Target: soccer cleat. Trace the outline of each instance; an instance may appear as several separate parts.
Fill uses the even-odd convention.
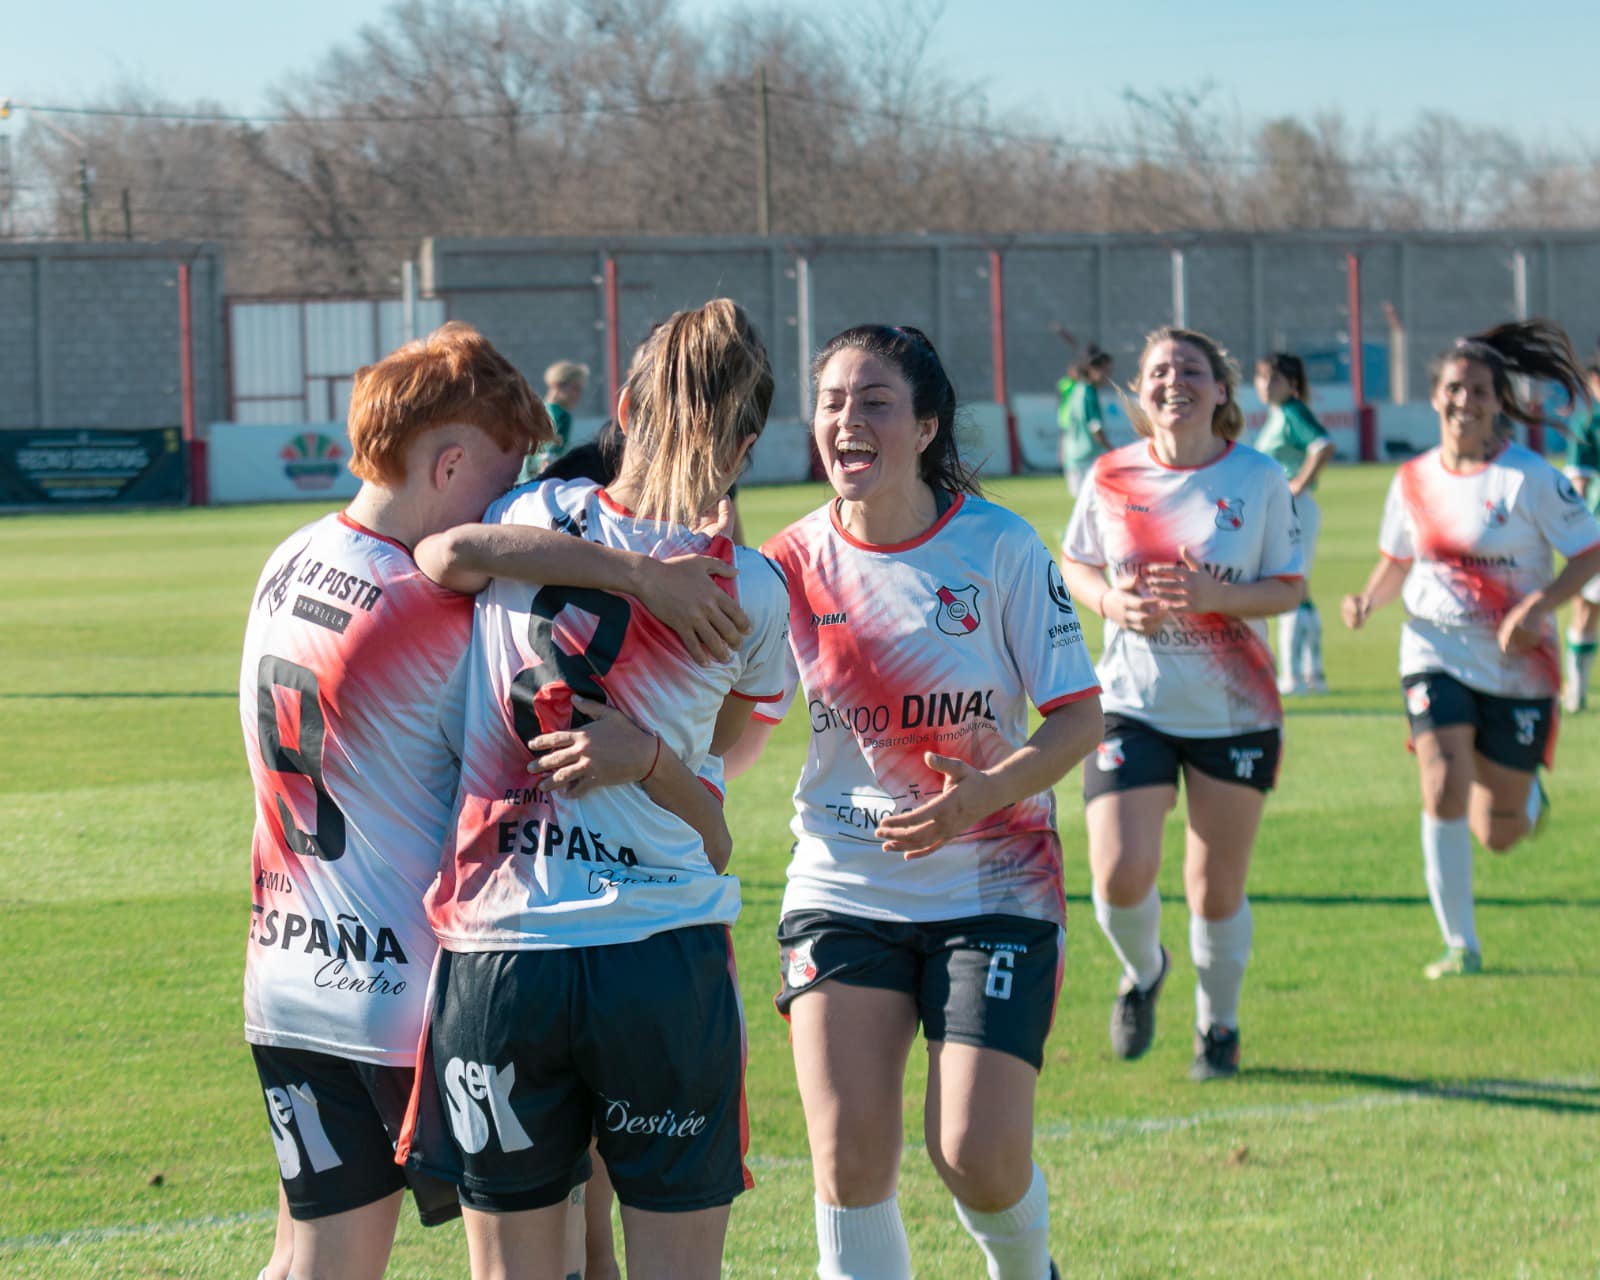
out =
[[[1329,691],[1325,676],[1320,672],[1308,677],[1302,689],[1303,693],[1310,696],[1325,696]]]
[[[1195,1060],[1190,1071],[1190,1079],[1201,1082],[1237,1076],[1239,1069],[1240,1043],[1239,1031],[1214,1026],[1202,1033],[1197,1027],[1195,1038]]]
[[[1452,946],[1437,960],[1424,967],[1424,976],[1430,980],[1477,975],[1483,971],[1480,952],[1463,947]]]
[[[1125,977],[1113,1005],[1110,1023],[1110,1037],[1113,1050],[1118,1057],[1129,1060],[1142,1056],[1152,1044],[1155,1028],[1155,1006],[1170,969],[1170,955],[1164,946],[1161,950],[1162,969],[1148,990],[1140,989],[1134,981]]]

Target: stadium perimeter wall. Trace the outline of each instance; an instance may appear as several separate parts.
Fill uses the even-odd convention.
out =
[[[622,363],[655,321],[719,294],[732,295],[750,310],[768,341],[779,385],[775,414],[802,417],[802,349],[851,324],[874,320],[921,326],[934,339],[964,400],[993,399],[995,364],[990,295],[991,252],[1000,251],[1004,276],[1004,348],[1010,394],[1050,392],[1070,356],[1055,326],[1112,351],[1125,378],[1147,330],[1175,319],[1175,252],[1181,254],[1182,308],[1187,324],[1216,335],[1245,365],[1267,350],[1330,347],[1349,335],[1347,254],[1361,258],[1362,332],[1367,343],[1389,341],[1388,304],[1405,329],[1401,373],[1412,399],[1425,398],[1427,362],[1455,337],[1516,316],[1519,306],[1563,323],[1584,355],[1600,336],[1600,233],[1507,233],[1210,233],[1189,235],[817,238],[578,238],[424,241],[420,273],[425,293],[444,299],[448,315],[477,325],[523,369],[535,374],[556,358],[581,359],[596,373],[581,413],[604,415],[608,345],[606,263],[615,269],[618,343]],[[1518,298],[1517,254],[1522,256],[1523,297]]]

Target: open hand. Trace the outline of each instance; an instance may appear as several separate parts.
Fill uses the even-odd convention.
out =
[[[1179,561],[1174,563],[1154,564],[1146,567],[1145,576],[1151,595],[1173,612],[1192,613],[1208,613],[1221,612],[1224,595],[1223,585],[1209,573],[1187,547],[1179,547]]]
[[[891,815],[880,822],[873,833],[882,841],[885,852],[900,853],[908,860],[928,855],[965,830],[991,810],[984,808],[983,789],[987,776],[982,771],[959,759],[927,751],[924,756],[926,764],[944,775],[942,793],[912,809]]]
[[[536,784],[542,792],[578,797],[597,788],[640,781],[650,769],[658,751],[657,735],[642,729],[613,707],[573,693],[572,707],[590,719],[583,728],[541,734],[527,742],[534,757],[527,767],[528,773],[541,774]]]
[[[677,634],[694,661],[704,666],[727,660],[751,628],[748,618],[733,596],[718,584],[722,580],[738,576],[734,567],[713,557],[686,555],[664,560],[649,575],[640,592],[640,600],[653,615]]]

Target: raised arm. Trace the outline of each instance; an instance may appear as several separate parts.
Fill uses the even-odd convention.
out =
[[[683,556],[661,561],[640,553],[612,548],[553,530],[526,525],[468,524],[423,538],[414,552],[418,565],[430,578],[450,589],[470,594],[483,590],[492,578],[504,577],[536,585],[578,586],[631,595],[680,638],[696,663],[726,660],[750,627],[741,606],[717,582],[736,575],[736,569],[712,557]]]

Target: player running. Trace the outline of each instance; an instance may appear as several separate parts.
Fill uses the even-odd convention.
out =
[[[428,973],[436,945],[421,898],[437,869],[456,785],[457,761],[440,725],[439,700],[471,637],[472,598],[439,588],[419,571],[409,549],[426,534],[474,518],[511,483],[527,450],[549,436],[548,421],[523,379],[486,340],[465,325],[451,324],[358,373],[349,418],[353,470],[364,483],[347,510],[306,525],[271,554],[253,597],[241,674],[241,718],[256,797],[251,925],[245,976],[246,1035],[261,1079],[281,1178],[278,1240],[264,1276],[380,1277],[389,1255],[403,1187],[409,1180],[424,1224],[456,1216],[455,1188],[424,1176],[404,1177],[392,1150],[410,1090]],[[673,567],[674,589],[654,562],[546,533],[540,562],[549,574],[602,587],[635,583],[669,612],[692,600],[703,622],[725,596],[700,569]]]
[[[1310,580],[1321,524],[1320,508],[1315,497],[1316,478],[1334,456],[1333,441],[1309,407],[1309,385],[1303,360],[1292,353],[1276,352],[1256,362],[1254,388],[1268,408],[1266,422],[1253,447],[1280,463],[1287,475],[1300,527],[1307,591],[1297,608],[1278,617],[1278,691],[1287,696],[1327,693],[1322,658],[1322,629],[1320,615],[1310,597]]]
[[[1051,788],[1098,739],[1101,722],[1094,678],[1070,598],[1037,535],[1018,517],[982,500],[954,442],[955,395],[934,347],[919,330],[867,325],[836,335],[816,359],[814,443],[838,497],[770,540],[765,549],[788,574],[792,699],[797,677],[811,729],[807,761],[795,791],[794,848],[779,930],[782,982],[777,1008],[788,1016],[813,1161],[820,1276],[903,1280],[912,1270],[895,1189],[901,1156],[903,1072],[920,1021],[927,1041],[926,1149],[994,1278],[1040,1280],[1055,1273],[1048,1252],[1048,1189],[1031,1156],[1034,1094],[1061,974],[1064,910],[1061,855]],[[768,717],[761,714],[727,761],[731,777],[752,764],[789,701]],[[1045,716],[1040,729],[1027,735],[1029,702]]]
[[[1140,1058],[1154,1039],[1156,1003],[1170,972],[1170,956],[1161,944],[1158,884],[1164,819],[1176,803],[1180,777],[1188,796],[1184,885],[1190,913],[1190,952],[1197,972],[1194,1080],[1234,1076],[1239,1064],[1238,1006],[1254,930],[1245,880],[1267,792],[1274,785],[1280,760],[1282,712],[1263,619],[1292,609],[1302,596],[1303,557],[1288,484],[1274,461],[1235,442],[1244,422],[1235,398],[1239,370],[1213,339],[1192,330],[1166,327],[1148,336],[1138,367],[1136,428],[1144,438],[1098,459],[1067,530],[1062,567],[1073,596],[1107,619],[1099,676],[1105,688],[1106,732],[1083,776],[1095,916],[1125,969],[1109,1024],[1113,1051],[1124,1059]]]
[[[1406,610],[1399,666],[1422,792],[1422,842],[1428,891],[1447,949],[1423,970],[1430,980],[1479,973],[1483,964],[1474,918],[1471,836],[1493,852],[1505,852],[1538,827],[1546,801],[1536,770],[1553,759],[1559,667],[1553,614],[1600,570],[1600,526],[1571,483],[1541,457],[1496,431],[1497,415],[1525,423],[1539,420],[1539,410],[1523,401],[1513,379],[1524,376],[1557,383],[1574,399],[1582,389],[1582,377],[1566,334],[1547,320],[1502,325],[1459,341],[1436,362],[1431,400],[1440,422],[1440,445],[1401,465],[1388,491],[1379,538],[1380,558],[1361,593],[1344,597],[1343,617],[1350,628],[1361,628],[1374,611],[1401,597]],[[1568,557],[1564,570],[1554,576],[1552,552]]]
[[[1562,709],[1575,713],[1586,709],[1589,685],[1597,651],[1600,647],[1600,577],[1587,581],[1574,600],[1566,638],[1567,665]],[[1566,473],[1592,513],[1600,514],[1600,363],[1589,365],[1584,371],[1590,404],[1569,422]]]
[[[1113,356],[1091,342],[1082,358],[1071,365],[1067,374],[1058,384],[1059,397],[1058,422],[1062,432],[1061,459],[1069,495],[1075,498],[1079,495],[1084,479],[1095,459],[1111,447],[1104,425],[1100,402],[1100,391],[1110,385],[1114,366]]]
[[[426,901],[440,944],[426,1054],[401,1155],[414,1167],[459,1181],[474,1277],[561,1278],[562,1203],[582,1178],[593,1133],[621,1202],[627,1272],[638,1280],[717,1277],[731,1201],[744,1189],[743,1027],[728,927],[739,911],[738,880],[720,874],[732,850],[717,793],[694,776],[747,722],[753,701],[779,695],[786,650],[783,578],[756,553],[687,527],[728,490],[765,423],[774,385],[766,352],[744,312],[724,298],[673,316],[639,348],[616,414],[629,440],[614,484],[551,481],[516,491],[490,508],[485,524],[560,529],[585,540],[664,557],[700,550],[732,562],[752,632],[727,659],[703,667],[623,594],[522,587],[498,578],[479,596],[464,689],[465,726],[461,789],[445,860]],[[652,731],[630,760],[593,750],[590,719],[615,706]],[[457,586],[483,586],[471,563],[436,570]]]

